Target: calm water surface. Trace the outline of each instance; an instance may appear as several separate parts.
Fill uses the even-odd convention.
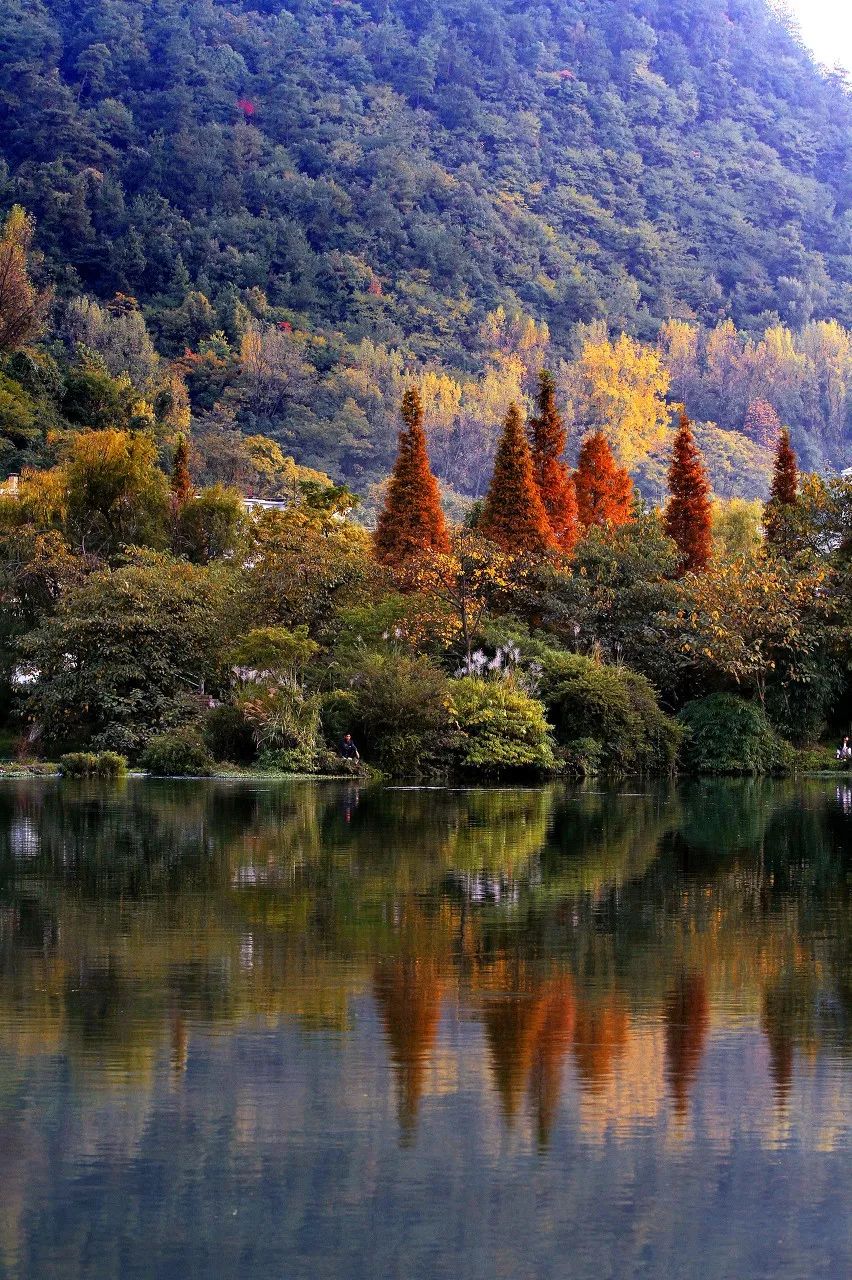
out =
[[[655,791],[353,789],[344,785],[127,782],[110,787],[24,781],[0,783],[0,1277],[149,1277],[424,1278],[842,1277],[852,1274],[850,1124],[852,1072],[852,786],[848,783],[724,783]]]

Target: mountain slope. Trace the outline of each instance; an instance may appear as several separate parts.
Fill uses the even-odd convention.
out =
[[[498,0],[257,2],[10,0],[0,20],[0,201],[20,200],[38,217],[41,246],[66,287],[135,294],[150,304],[172,292],[178,255],[192,282],[214,298],[226,287],[262,287],[271,301],[316,326],[366,332],[428,356],[471,347],[474,320],[502,300],[548,320],[557,339],[572,323],[600,317],[647,337],[671,313],[759,326],[771,311],[793,324],[824,314],[850,322],[850,98],[837,79],[822,76],[762,0]]]

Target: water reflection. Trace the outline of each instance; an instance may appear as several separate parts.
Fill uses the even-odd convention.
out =
[[[398,1148],[428,1168],[449,1160],[456,1177],[476,1157],[512,1181],[525,1152],[555,1171],[578,1142],[605,1152],[617,1180],[650,1140],[658,1171],[676,1150],[691,1152],[696,1176],[714,1149],[733,1161],[745,1134],[755,1149],[840,1153],[847,1142],[852,981],[849,884],[852,815],[840,792],[817,784],[729,783],[629,794],[554,789],[416,790],[304,785],[177,784],[128,781],[108,787],[39,782],[5,783],[0,790],[0,1171],[6,1193],[0,1224],[0,1253],[10,1274],[46,1274],[61,1255],[65,1275],[83,1271],[60,1208],[81,1168],[98,1170],[99,1184],[141,1158],[155,1133],[167,1165],[204,1157],[217,1200],[239,1157],[239,1178],[289,1187],[328,1178],[327,1160],[346,1148],[353,1169],[390,1159],[383,1117],[391,1106]],[[312,1274],[321,1274],[318,1257],[279,1223],[273,1233]],[[46,1236],[57,1254],[43,1255],[31,1224],[46,1203],[57,1215]],[[348,1255],[349,1274],[377,1274]],[[825,1256],[840,1257],[832,1226]],[[432,1262],[442,1233],[436,1208]],[[433,1271],[408,1257],[411,1275]],[[65,1163],[53,1159],[61,1131]],[[106,1256],[91,1273],[111,1274]]]

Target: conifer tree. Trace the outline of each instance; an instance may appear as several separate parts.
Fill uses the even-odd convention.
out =
[[[403,425],[400,431],[398,453],[390,479],[384,505],[378,520],[374,541],[375,553],[380,562],[393,567],[401,567],[423,551],[449,552],[449,543],[438,485],[429,463],[423,420],[423,409],[419,390],[411,386],[403,395],[401,410]]]
[[[794,548],[794,534],[791,518],[798,504],[798,472],[796,455],[791,445],[789,429],[783,428],[777,443],[769,500],[764,507],[763,523],[768,542],[782,555],[791,553]]]
[[[510,404],[497,450],[492,477],[478,526],[478,532],[510,553],[529,552],[539,554],[555,548],[555,541],[535,478],[531,453],[520,410],[516,404]]]
[[[174,507],[179,511],[185,507],[191,497],[192,489],[192,484],[189,466],[189,449],[186,435],[180,435],[175,450],[172,473],[170,482]]]
[[[617,464],[606,437],[599,430],[583,439],[574,480],[580,525],[585,529],[595,526],[619,526],[630,522],[633,517],[633,485],[628,472]]]
[[[569,554],[574,550],[578,536],[577,500],[573,481],[568,468],[562,457],[566,442],[566,431],[556,405],[554,379],[549,371],[541,370],[539,381],[538,414],[530,422],[531,443],[534,474],[541,498],[555,539],[560,549]]]
[[[674,442],[668,477],[670,496],[666,509],[664,521],[665,530],[679,549],[678,573],[699,572],[706,568],[712,554],[712,511],[709,480],[702,456],[695,440],[687,414],[682,410]]]

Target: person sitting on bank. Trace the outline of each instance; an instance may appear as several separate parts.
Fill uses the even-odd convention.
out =
[[[360,760],[360,754],[353,740],[351,733],[347,733],[342,737],[339,748],[339,753],[343,758],[357,761]]]

